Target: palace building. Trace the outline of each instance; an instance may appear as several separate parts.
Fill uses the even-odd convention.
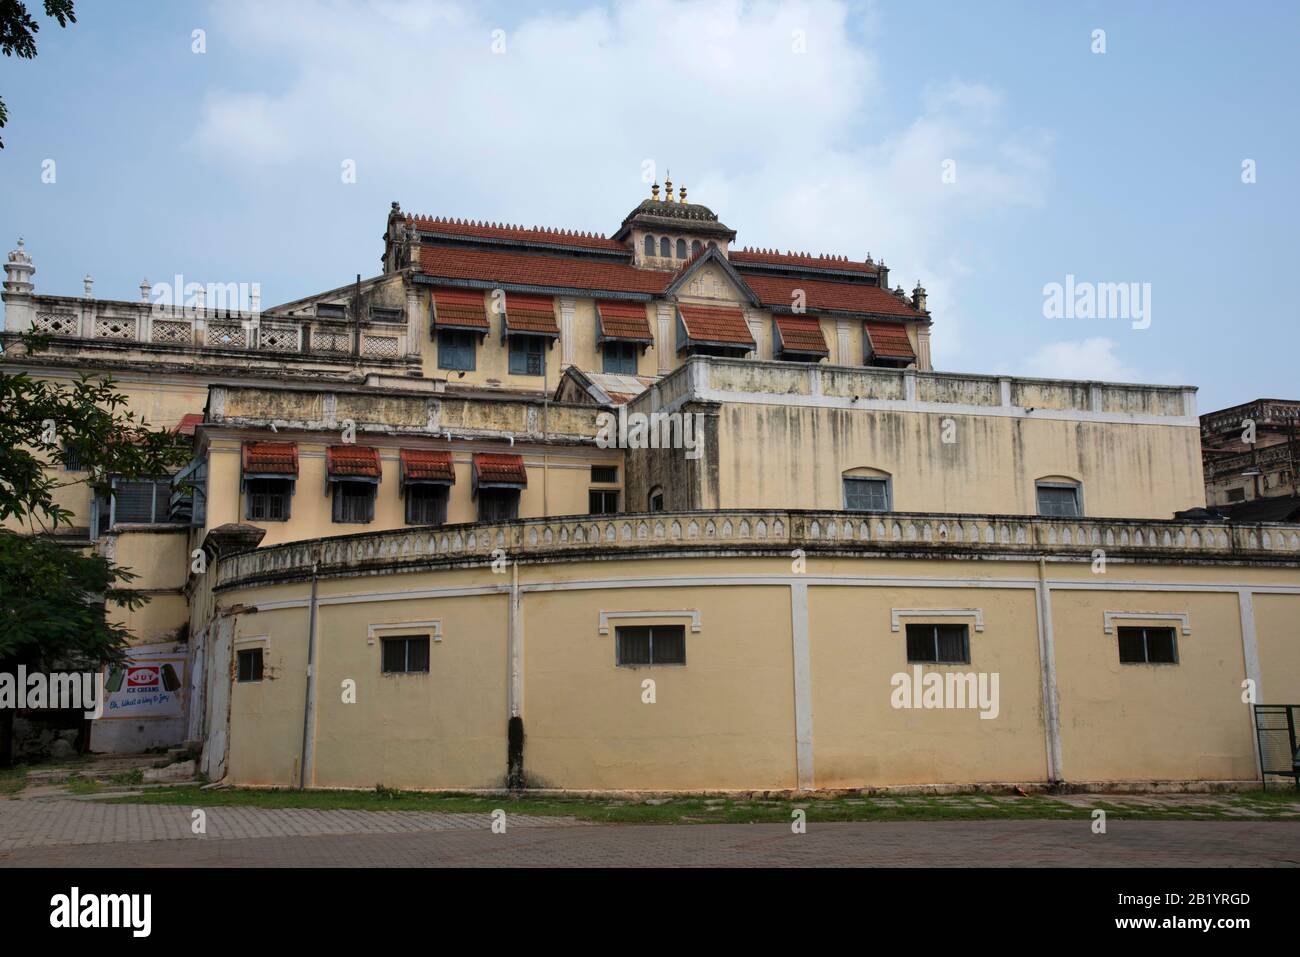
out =
[[[1173,517],[1206,504],[1195,388],[935,372],[929,355],[933,316],[923,287],[893,286],[883,260],[735,247],[736,232],[669,183],[634,208],[610,236],[387,212],[380,274],[268,309],[237,287],[183,287],[165,304],[145,282],[138,302],[102,299],[36,293],[33,259],[21,242],[6,263],[3,367],[66,382],[85,372],[110,374],[152,425],[173,428],[194,454],[179,474],[143,481],[96,475],[64,492],[78,525],[62,537],[134,570],[153,601],[127,616],[144,682],[169,663],[180,686],[121,699],[93,728],[97,751],[201,742],[205,774],[239,785],[696,791],[1023,785],[1235,787],[1259,778],[1253,704],[1300,700],[1300,526]],[[49,337],[49,347],[29,354],[20,337],[31,330]]]

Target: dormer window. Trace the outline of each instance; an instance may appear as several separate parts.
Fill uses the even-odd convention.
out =
[[[686,241],[683,239],[678,239],[676,243],[676,257],[679,259],[686,259]]]
[[[655,240],[653,236],[647,234],[644,239],[644,255],[647,257],[653,257],[655,254]]]
[[[660,237],[659,251],[661,258],[671,258],[671,249],[670,240],[666,237]]]
[[[692,256],[697,255],[701,252],[702,246],[699,240],[693,240],[691,246],[691,250]]]

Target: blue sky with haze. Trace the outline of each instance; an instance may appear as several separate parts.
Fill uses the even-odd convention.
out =
[[[648,159],[739,232],[737,244],[884,258],[907,290],[920,278],[929,291],[938,369],[1198,384],[1202,412],[1261,396],[1296,397],[1297,298],[1289,292],[1300,202],[1296,97],[1300,6],[1279,2],[1229,8],[1211,3],[704,3],[637,0],[628,3],[178,2],[78,2],[78,24],[64,31],[45,21],[36,61],[0,60],[0,90],[12,114],[0,156],[0,244],[25,236],[40,291],[77,295],[88,271],[100,297],[137,299],[140,279],[261,283],[266,306],[377,273],[389,201],[426,213],[611,232],[647,191],[641,172]],[[1072,274],[1080,281],[1151,283],[1151,327],[1135,330],[1127,319],[1045,319],[1043,286]],[[1256,160],[1257,183],[1242,183],[1242,160]],[[192,30],[206,30],[206,53],[192,53]],[[1106,53],[1091,53],[1093,30],[1105,29]],[[56,160],[56,182],[41,183],[44,160]],[[343,161],[356,161],[357,182],[342,183]],[[492,52],[492,30],[504,30],[505,52]],[[952,159],[956,182],[943,182],[944,161]]]

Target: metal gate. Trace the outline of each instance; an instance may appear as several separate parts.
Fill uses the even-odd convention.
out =
[[[1269,776],[1289,777],[1294,780],[1296,788],[1300,791],[1300,745],[1297,741],[1297,725],[1300,721],[1300,705],[1258,705],[1254,706],[1256,735],[1258,739],[1261,776],[1262,783],[1266,789]]]

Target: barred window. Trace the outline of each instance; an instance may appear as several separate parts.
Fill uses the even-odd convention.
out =
[[[372,483],[348,481],[333,482],[333,497],[332,520],[336,523],[354,524],[372,522],[373,516],[376,486]]]
[[[247,484],[246,518],[255,521],[286,521],[290,516],[290,499],[292,484],[288,479],[248,479]]]
[[[429,635],[388,637],[382,639],[382,672],[387,673],[429,673]]]
[[[619,490],[612,490],[590,489],[589,494],[589,514],[614,514],[618,512]]]
[[[1118,627],[1118,639],[1120,663],[1178,664],[1175,629],[1170,628]]]
[[[601,484],[611,484],[618,482],[618,466],[613,466],[593,465],[591,468],[591,482]]]
[[[543,375],[545,366],[545,347],[543,338],[538,336],[516,335],[509,338],[509,374],[526,375]]]
[[[171,488],[170,479],[157,480],[115,480],[112,489],[112,523],[141,524],[167,522],[169,518]]]
[[[924,663],[945,664],[970,662],[968,625],[962,624],[918,624],[906,625],[907,659],[909,663]]]
[[[478,490],[479,506],[479,520],[486,522],[510,521],[518,517],[520,493],[519,489],[493,488],[482,488]]]
[[[686,665],[685,627],[681,625],[669,626],[637,626],[616,628],[617,665],[622,666],[655,665]]]

